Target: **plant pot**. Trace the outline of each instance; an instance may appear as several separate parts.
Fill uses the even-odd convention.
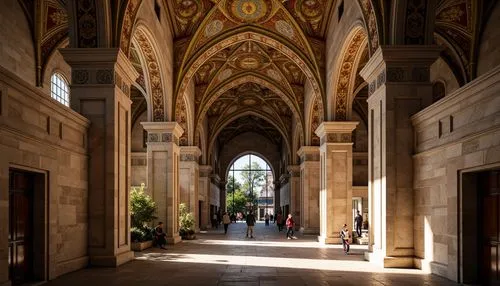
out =
[[[141,251],[146,249],[152,247],[153,243],[153,242],[151,239],[150,241],[138,242],[133,242],[131,245],[131,250],[134,251]]]
[[[192,240],[196,239],[196,235],[194,234],[189,234],[181,237],[183,238],[181,239],[186,240]]]

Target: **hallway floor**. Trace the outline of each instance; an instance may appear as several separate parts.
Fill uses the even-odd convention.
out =
[[[285,285],[290,286],[299,285],[458,285],[445,279],[413,269],[381,269],[363,260],[363,254],[366,250],[366,246],[352,246],[350,255],[344,255],[340,245],[321,246],[315,241],[317,237],[297,235],[298,240],[286,240],[284,232],[279,233],[275,224],[267,227],[261,222],[256,225],[254,238],[245,238],[245,223],[230,224],[228,234],[224,235],[222,225],[218,229],[197,235],[197,240],[185,241],[174,246],[168,246],[168,250],[151,249],[136,254],[136,259],[116,269],[104,268],[92,268],[65,275],[44,285],[51,286],[76,286],[91,285],[95,286],[164,285]]]

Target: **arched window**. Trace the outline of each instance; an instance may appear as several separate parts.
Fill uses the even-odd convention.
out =
[[[250,210],[255,211],[256,219],[263,219],[266,213],[270,215],[274,213],[274,179],[272,170],[265,160],[258,156],[250,154],[240,157],[234,161],[228,171],[226,190],[227,192],[226,199],[226,203],[228,211],[233,214],[244,213]]]
[[[58,73],[54,73],[51,78],[51,94],[52,98],[65,105],[65,106],[69,106],[69,90],[68,83],[64,77],[60,74]]]

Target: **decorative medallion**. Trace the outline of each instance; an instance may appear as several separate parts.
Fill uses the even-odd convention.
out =
[[[224,25],[222,21],[218,20],[215,20],[211,22],[206,26],[204,31],[205,37],[209,38],[215,35],[221,31],[222,31]]]
[[[244,70],[254,70],[259,69],[263,66],[264,62],[264,58],[261,56],[257,54],[243,54],[245,55],[238,56],[235,60],[235,65],[239,68],[243,69]]]
[[[268,18],[272,11],[272,0],[228,0],[226,3],[226,8],[229,13],[231,18],[236,22],[253,23],[258,23],[263,21]]]
[[[177,1],[176,11],[176,15],[181,18],[188,19],[196,15],[200,9],[201,5],[200,1],[192,0],[183,0],[181,1]]]
[[[289,38],[293,38],[294,36],[294,30],[292,26],[287,22],[283,20],[278,20],[277,22],[276,20],[275,26],[276,30],[283,35]]]
[[[299,0],[295,2],[295,8],[297,13],[306,21],[317,21],[321,19],[323,15],[324,9],[322,1],[318,0]]]

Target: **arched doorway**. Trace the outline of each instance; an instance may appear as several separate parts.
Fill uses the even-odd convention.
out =
[[[274,215],[274,174],[268,162],[260,156],[255,154],[247,154],[239,157],[233,161],[229,168],[227,173],[226,196],[226,204],[228,212],[237,215],[237,217],[242,218],[242,215],[250,211],[254,212],[257,220],[263,220],[266,214],[270,215]]]

